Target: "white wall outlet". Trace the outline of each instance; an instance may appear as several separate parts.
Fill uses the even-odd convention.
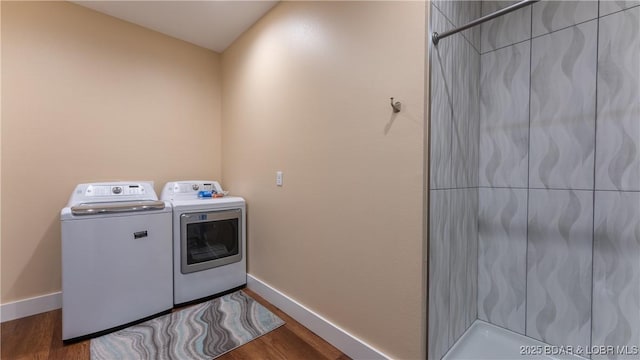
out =
[[[279,186],[283,186],[283,172],[281,171],[277,171],[276,174],[276,185]]]

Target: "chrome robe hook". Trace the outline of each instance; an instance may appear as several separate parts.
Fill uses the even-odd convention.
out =
[[[401,110],[401,104],[399,101],[394,103],[394,99],[392,96],[390,99],[390,103],[394,113],[399,113]]]

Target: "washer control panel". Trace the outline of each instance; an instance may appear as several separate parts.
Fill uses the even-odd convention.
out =
[[[153,188],[153,182],[114,182],[112,183],[90,183],[78,185],[72,195],[69,201],[69,206],[85,203],[124,201],[133,201],[158,200],[155,192]]]
[[[84,195],[88,197],[113,196],[117,196],[138,195],[144,194],[146,190],[144,186],[140,184],[125,184],[121,185],[89,185],[84,191]]]

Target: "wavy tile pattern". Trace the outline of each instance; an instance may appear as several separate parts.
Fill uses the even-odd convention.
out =
[[[450,232],[451,210],[451,190],[430,190],[429,249],[429,306],[428,359],[441,359],[450,347],[449,335],[450,291],[450,278],[449,265],[451,238]]]
[[[532,28],[534,37],[580,23],[589,20],[595,19],[598,15],[598,1],[588,0],[565,0],[561,1],[555,0],[543,0],[532,5]]]
[[[636,6],[640,5],[640,0],[631,0],[627,1],[621,0],[610,0],[606,1],[600,1],[599,8],[600,16],[604,16],[612,13]]]
[[[589,346],[591,327],[592,241],[593,191],[587,191],[530,189],[529,194],[528,226],[527,281],[527,312],[526,335],[553,345]]]
[[[450,232],[451,236],[450,265],[450,307],[449,311],[450,325],[449,330],[451,343],[455,342],[477,317],[477,261],[478,257],[477,250],[477,235],[478,189],[451,189],[451,209]]]
[[[145,322],[92,340],[90,346],[91,360],[134,359],[213,359],[284,324],[282,320],[254,300],[239,290],[234,293]]]
[[[456,34],[431,47],[431,125],[429,252],[429,308],[428,359],[440,359],[477,317],[477,269],[478,233],[477,229],[479,140],[479,99],[480,55],[475,44],[478,28]],[[454,23],[461,24],[479,15],[481,3],[477,1],[446,1],[438,0],[431,3],[431,30],[440,32],[450,29]]]
[[[449,262],[450,264],[450,306],[449,315],[450,319],[449,336],[451,342],[455,342],[462,334],[465,329],[467,312],[466,305],[466,289],[468,253],[467,247],[468,239],[467,227],[465,225],[465,190],[461,189],[453,189],[451,193],[451,239],[450,237],[451,249]]]
[[[430,94],[431,106],[430,127],[431,137],[430,171],[430,179],[431,189],[440,189],[452,187],[451,162],[451,138],[453,109],[452,58],[452,43],[448,41],[442,41],[436,46],[432,46],[431,61],[431,90]],[[432,5],[431,10],[431,29],[443,29],[447,30],[453,27],[436,7]]]
[[[597,19],[540,37],[532,40],[530,140],[530,186],[536,188],[593,189],[595,126],[595,111]]]
[[[478,318],[477,308],[478,286],[477,280],[478,276],[478,223],[479,201],[479,188],[463,189],[463,202],[464,208],[462,209],[464,234],[467,241],[467,263],[465,284],[466,288],[465,298],[466,300],[465,307],[466,311],[465,330]]]
[[[481,27],[481,53],[483,53],[529,39],[531,35],[531,6],[525,7],[482,24]],[[516,1],[482,1],[482,14],[484,15],[505,7]]]
[[[592,337],[593,345],[640,346],[640,192],[623,192],[597,191],[595,199],[595,229],[594,250],[593,322]],[[602,358],[615,359],[614,353],[607,356],[594,356],[593,358]]]
[[[463,25],[481,16],[481,1],[470,0],[464,0],[460,1],[453,1],[457,6],[456,16],[454,17],[457,26]],[[478,53],[480,52],[480,27],[477,26],[462,32],[463,36],[467,39]]]
[[[480,188],[479,193],[479,215],[478,219],[479,231],[478,288],[478,317],[493,324],[504,327],[520,334],[525,334],[526,269],[527,225],[527,189],[496,189]]]
[[[481,25],[479,160],[478,238],[477,309],[479,318],[555,345],[631,345],[640,346],[640,100],[640,1],[550,1],[541,2]],[[458,107],[471,108],[470,94],[460,94],[466,64],[453,68],[452,185],[456,187],[473,182],[458,180],[466,174],[456,161],[466,161],[463,139],[475,130],[464,129],[464,120],[471,117]],[[451,275],[450,342],[454,341],[462,322],[456,310],[463,305],[452,297],[471,292],[473,288],[461,289],[461,269],[458,260],[464,246],[463,203],[452,195],[451,215]],[[514,2],[482,1],[482,15]],[[464,49],[453,44],[451,52],[454,63],[465,56]],[[473,249],[468,250],[465,261],[471,261]],[[630,358],[611,356],[591,358]]]
[[[597,105],[596,189],[613,190],[640,190],[640,44],[640,6],[626,11],[616,13],[600,19],[597,84],[598,88]]]
[[[530,41],[521,43],[481,55],[480,125],[480,131],[479,182],[481,186],[508,187],[526,187],[528,182],[529,110]]]
[[[452,173],[454,186],[459,188],[477,186],[478,182],[479,100],[480,55],[461,35],[455,34],[450,41],[453,47],[453,59],[464,59],[464,61],[453,61],[453,103],[454,109],[452,127]]]

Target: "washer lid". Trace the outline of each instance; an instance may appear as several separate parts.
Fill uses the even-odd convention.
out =
[[[112,202],[89,203],[72,206],[70,208],[72,214],[77,216],[86,215],[106,214],[121,213],[147,211],[154,210],[161,210],[165,208],[165,202],[157,200],[155,201],[147,200],[149,201],[134,201]]]

